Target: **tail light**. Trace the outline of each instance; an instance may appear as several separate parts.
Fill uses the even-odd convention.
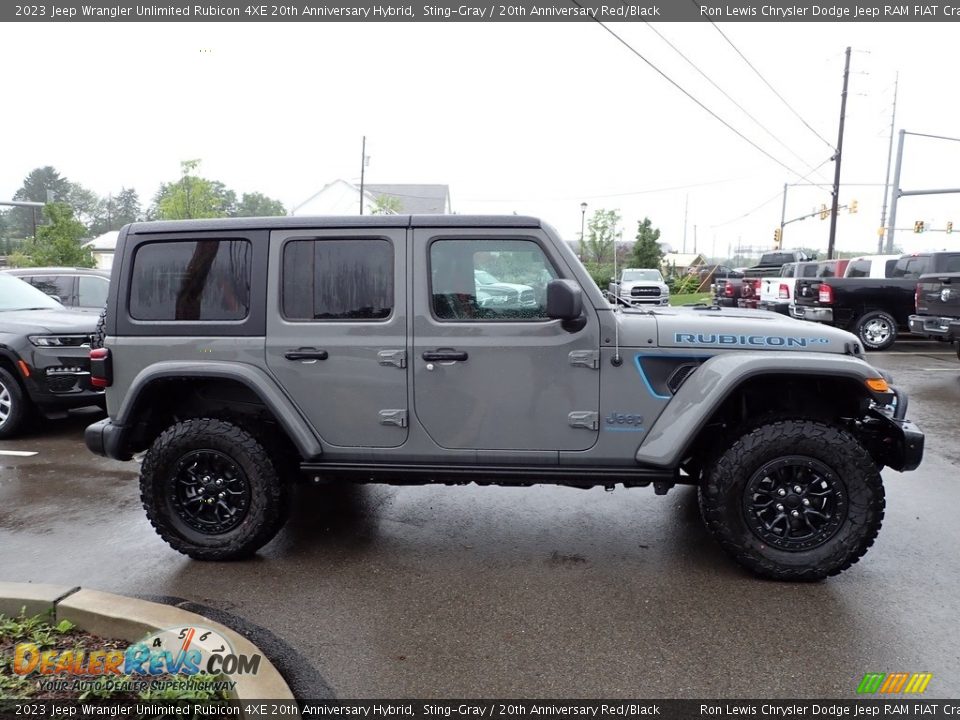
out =
[[[96,388],[106,388],[112,386],[112,362],[110,350],[105,348],[99,348],[90,350],[90,385]]]
[[[922,292],[920,282],[915,287],[915,311],[919,313],[920,311],[920,304]]]
[[[786,283],[781,283],[779,287],[779,299],[790,299],[789,287]]]
[[[823,304],[833,304],[833,291],[832,287],[826,284],[820,284],[818,301]]]
[[[734,293],[733,285],[727,281],[724,286],[723,293],[725,297],[733,297]]]

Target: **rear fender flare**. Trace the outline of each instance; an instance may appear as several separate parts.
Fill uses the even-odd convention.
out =
[[[136,420],[138,400],[154,382],[172,379],[211,378],[232,380],[241,383],[257,396],[276,418],[304,460],[318,459],[322,454],[321,443],[308,424],[292,402],[266,372],[252,365],[221,362],[208,362],[204,363],[173,361],[165,361],[153,364],[139,372],[132,382],[113,421],[117,425],[128,426]]]

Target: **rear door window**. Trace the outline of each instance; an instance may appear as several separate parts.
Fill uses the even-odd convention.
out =
[[[867,259],[860,259],[849,262],[846,272],[846,277],[870,277],[870,268],[871,262]]]
[[[394,250],[389,240],[377,239],[314,239],[289,241],[283,248],[283,269],[281,301],[284,316],[291,320],[361,321],[387,320],[392,313],[394,306]]]
[[[46,275],[42,276],[37,276],[21,277],[26,281],[46,294],[57,299],[66,306],[71,307],[77,305],[77,301],[75,289],[75,278],[72,276],[53,276]]]

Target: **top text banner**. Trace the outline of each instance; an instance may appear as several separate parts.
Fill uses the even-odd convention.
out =
[[[264,4],[242,0],[211,0],[199,3],[176,0],[137,3],[102,0],[42,0],[28,4],[3,0],[0,4],[0,22],[335,22],[339,21],[384,22],[426,21],[437,22],[641,22],[645,21],[716,22],[880,22],[888,21],[941,22],[960,21],[960,1],[897,5],[865,0],[838,2],[815,2],[808,0],[765,2],[742,0],[727,3],[704,0],[650,0],[641,4],[611,0],[604,2],[589,0],[463,0],[409,3],[404,0],[304,0]]]

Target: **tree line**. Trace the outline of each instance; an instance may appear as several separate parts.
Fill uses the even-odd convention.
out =
[[[200,160],[182,161],[179,179],[162,183],[145,208],[136,189],[123,187],[117,192],[102,196],[62,175],[52,166],[38,167],[28,174],[11,200],[45,203],[42,208],[14,207],[4,210],[0,205],[0,254],[11,256],[11,264],[92,266],[93,260],[89,252],[81,247],[83,240],[93,238],[129,223],[144,220],[180,219],[222,217],[251,217],[286,215],[283,203],[258,192],[243,193],[239,196],[222,182],[202,177],[199,173]]]
[[[588,222],[585,237],[580,238],[578,253],[587,270],[600,287],[605,289],[614,272],[614,254],[619,267],[651,268],[659,269],[663,258],[663,252],[657,241],[660,237],[660,230],[652,226],[652,221],[647,217],[638,222],[634,242],[628,251],[617,246],[622,237],[622,231],[620,227],[621,217],[618,210],[596,209]]]

